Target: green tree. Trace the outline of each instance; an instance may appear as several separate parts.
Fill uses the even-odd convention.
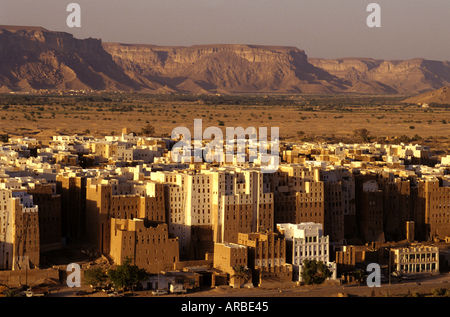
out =
[[[123,289],[134,286],[138,284],[142,281],[146,279],[148,275],[145,269],[141,269],[137,266],[132,264],[132,258],[126,257],[123,264],[118,266],[115,270],[113,269],[108,270],[107,274],[112,283],[119,289]]]
[[[239,284],[240,284],[240,281],[243,280],[246,282],[250,279],[247,273],[247,267],[242,265],[238,265],[232,268],[234,269],[235,274],[232,275],[231,278],[235,278],[237,279]]]
[[[9,142],[9,135],[7,134],[2,134],[4,135],[0,135],[0,141],[4,142],[5,143]]]
[[[301,274],[302,278],[306,285],[317,284],[321,284],[325,282],[325,280],[329,278],[332,274],[328,267],[321,261],[311,260],[305,259],[303,262],[303,270]]]
[[[86,270],[84,274],[84,280],[85,284],[96,286],[104,282],[107,276],[102,268],[98,267],[100,268],[94,268]]]
[[[146,126],[141,129],[141,134],[146,136],[150,136],[154,134],[155,134],[155,129],[151,124],[147,124]]]
[[[297,131],[297,136],[301,139],[304,137],[305,133],[304,131]]]
[[[370,133],[367,129],[363,128],[364,129],[360,129],[354,130],[354,134],[356,138],[357,138],[363,142],[370,142],[371,136],[370,138]]]
[[[18,295],[15,290],[7,290],[6,293],[5,291],[3,296],[6,297],[18,297]]]
[[[353,275],[353,276],[356,280],[360,284],[364,281],[366,277],[366,273],[364,271],[360,270],[355,270],[357,271],[354,271],[352,275]]]
[[[435,288],[434,290],[433,288],[431,292],[432,296],[437,297],[445,295],[446,291],[446,289],[440,288]]]
[[[402,135],[401,137],[400,135],[399,141],[403,143],[407,143],[410,142],[410,138],[408,136],[404,135]]]
[[[417,134],[414,134],[416,135],[410,140],[415,141],[419,141],[423,139]]]

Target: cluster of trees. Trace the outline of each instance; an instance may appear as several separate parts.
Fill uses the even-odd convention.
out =
[[[177,94],[163,94],[159,95],[155,95],[155,101],[189,102],[196,102],[201,101],[208,105],[246,105],[253,106],[257,105],[270,106],[279,106],[298,105],[297,101],[289,99],[288,96],[277,96],[245,95],[213,95]]]
[[[146,270],[132,264],[132,258],[126,257],[123,264],[116,267],[116,269],[112,269],[105,271],[102,267],[85,270],[84,279],[85,284],[94,285],[101,285],[108,279],[119,289],[132,288],[139,285],[144,280],[148,277]],[[332,274],[328,267],[321,261],[311,260],[305,259],[303,263],[303,271],[301,274],[306,285],[317,284],[322,284],[326,279],[330,278]],[[235,273],[230,277],[246,282],[250,279],[247,266],[238,265],[233,268]]]
[[[332,274],[328,267],[321,261],[311,260],[305,259],[303,262],[303,271],[301,272],[301,276],[303,280],[306,285],[318,284],[322,284],[329,278],[330,278]]]
[[[371,138],[370,133],[367,129],[363,128],[364,129],[358,129],[354,131],[354,135],[356,138],[364,143],[366,143],[370,142]]]
[[[0,95],[0,105],[45,105],[49,103],[49,97],[29,96],[22,96],[4,95]]]
[[[400,104],[404,97],[400,96],[396,97],[392,96],[386,96],[348,95],[335,95],[326,94],[322,95],[304,96],[302,105],[303,109],[299,109],[305,111],[309,109],[318,109],[328,111],[336,111],[340,112],[345,111],[352,111],[356,108],[367,107],[381,107]],[[385,111],[389,111],[388,107]]]
[[[3,134],[1,135],[0,136],[0,141],[4,142],[5,143],[9,142],[9,138],[10,138],[8,134]]]
[[[433,102],[429,104],[429,107],[434,108],[443,108],[448,109],[450,108],[450,104],[444,103],[437,103]]]
[[[300,140],[304,142],[325,141],[333,143],[340,143],[338,142],[349,143],[353,142],[364,143],[379,142],[384,143],[395,144],[417,142],[422,140],[422,137],[416,134],[411,138],[405,135],[401,135],[401,136],[391,140],[387,141],[385,137],[381,137],[373,136],[369,130],[362,128],[353,131],[353,136],[348,138],[344,137],[336,137],[333,133],[329,136],[325,137],[321,136],[317,136],[313,133],[307,134],[303,131],[297,131],[297,135]]]
[[[82,97],[77,97],[74,99],[76,103],[80,103],[95,102],[113,102],[113,99],[108,97],[96,96],[80,96]]]
[[[112,269],[105,271],[102,267],[85,270],[84,277],[85,284],[94,285],[100,285],[104,283],[108,278],[114,286],[120,290],[131,288],[132,289],[140,284],[140,283],[147,278],[148,274],[145,269],[142,269],[135,265],[132,265],[132,258],[126,257],[123,264],[116,267],[116,269]]]
[[[323,284],[326,280],[332,276],[332,274],[328,267],[321,261],[311,260],[305,259],[303,262],[303,270],[301,274],[303,280],[306,285],[319,284]],[[250,278],[248,274],[248,270],[246,266],[238,265],[232,269],[236,272],[230,278],[236,278],[241,281],[247,282]]]
[[[151,136],[155,134],[155,129],[151,124],[147,124],[146,126],[141,129],[141,135],[146,136]]]
[[[109,109],[109,111],[116,112],[126,112],[133,111],[133,107],[130,105],[125,105],[113,104]]]

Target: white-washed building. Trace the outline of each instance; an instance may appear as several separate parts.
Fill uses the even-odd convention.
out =
[[[439,251],[438,247],[424,246],[420,246],[418,247],[400,248],[392,250],[393,259],[395,267],[395,270],[404,274],[418,274],[429,273],[427,274],[439,273]]]
[[[319,223],[306,222],[308,223],[294,224],[277,224],[278,230],[284,235],[287,242],[287,263],[291,262],[293,266],[294,281],[302,281],[301,272],[303,271],[302,267],[304,259],[322,261],[329,268],[332,273],[331,279],[336,279],[337,273],[337,267],[335,262],[329,262],[329,236],[323,236],[323,225]],[[289,251],[290,248],[291,254]]]

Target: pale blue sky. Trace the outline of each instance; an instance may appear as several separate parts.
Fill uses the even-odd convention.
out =
[[[186,46],[198,44],[250,44],[295,46],[304,50],[309,57],[337,58],[342,57],[368,57],[384,59],[409,59],[417,57],[438,60],[450,60],[450,0],[444,0],[383,0],[375,1],[353,0],[77,0],[73,1],[49,0],[0,0],[0,24],[27,25],[42,26],[50,30],[70,32],[78,38],[100,38],[105,42],[112,42]],[[381,28],[369,28],[366,24],[367,15],[366,8],[370,2],[377,2],[381,7]],[[66,24],[66,19],[69,14],[65,9],[70,2],[77,2],[81,7],[81,28],[69,28]]]

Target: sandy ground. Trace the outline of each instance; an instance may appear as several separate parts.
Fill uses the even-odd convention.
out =
[[[443,109],[424,110],[416,107],[403,108],[403,106],[364,107],[356,108],[352,111],[301,111],[298,107],[286,106],[245,106],[223,105],[205,105],[184,102],[162,102],[150,105],[150,109],[141,112],[135,111],[125,112],[97,111],[95,107],[78,110],[74,107],[44,106],[42,111],[37,111],[35,106],[12,106],[7,110],[0,109],[0,133],[7,133],[11,135],[22,135],[45,139],[57,134],[93,134],[97,136],[115,134],[119,134],[125,126],[138,133],[148,122],[155,127],[157,135],[170,135],[173,129],[184,125],[193,131],[194,119],[203,119],[203,129],[214,126],[222,128],[225,136],[225,127],[268,127],[279,127],[281,137],[297,137],[297,132],[302,131],[307,135],[315,135],[350,137],[356,129],[367,128],[373,135],[378,137],[407,135],[412,138],[416,133],[422,137],[448,136],[450,132],[450,112]],[[221,120],[223,126],[218,125]]]
[[[382,284],[380,288],[370,288],[363,284],[360,285],[356,283],[340,285],[318,285],[308,286],[282,287],[280,292],[278,285],[267,288],[263,287],[248,289],[234,289],[227,286],[221,286],[214,288],[203,288],[202,290],[184,295],[167,295],[162,297],[192,298],[203,297],[227,297],[231,298],[262,297],[283,297],[287,298],[296,297],[337,297],[341,294],[345,294],[351,297],[373,297],[400,296],[416,292],[423,295],[430,295],[433,289],[439,288],[450,289],[450,274],[444,273],[431,277],[419,277],[415,280],[406,281],[392,278],[390,286],[387,282]],[[109,297],[106,293],[99,291],[88,295],[76,296],[75,292],[81,290],[91,292],[90,286],[84,285],[80,288],[70,288],[64,285],[50,287],[51,293],[45,297]],[[148,291],[135,291],[133,297],[147,297],[158,298]],[[127,297],[132,295],[127,292]]]

